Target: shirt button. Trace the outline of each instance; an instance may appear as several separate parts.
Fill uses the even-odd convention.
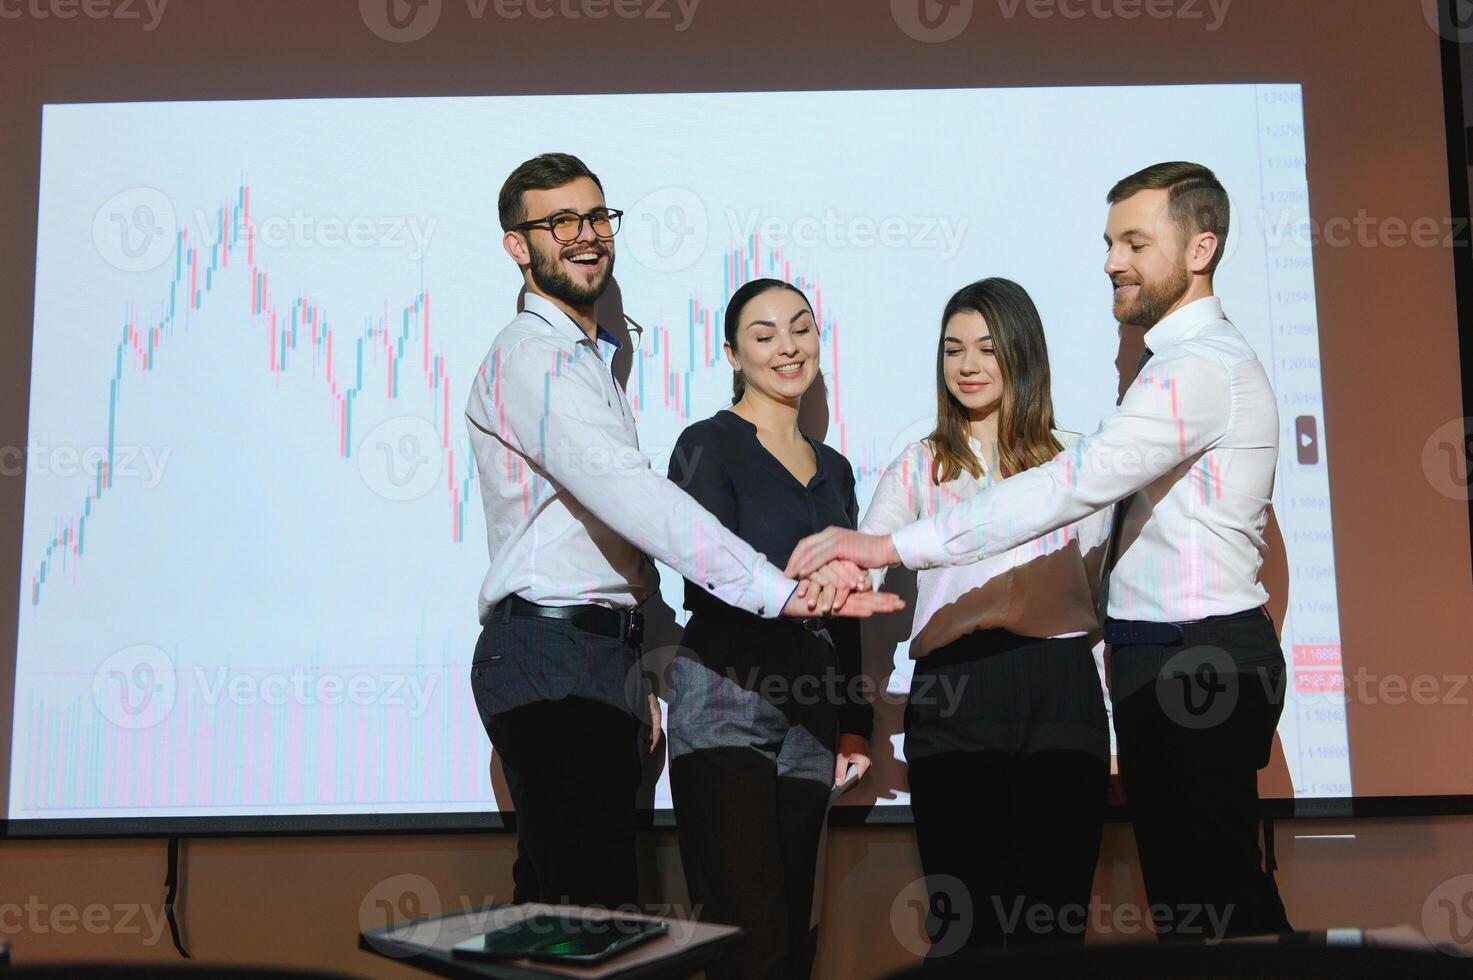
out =
[[[708,582],[707,587],[708,591],[714,591],[715,587],[713,583]]]
[[[765,607],[759,607],[758,611],[758,615],[761,616],[765,615]]]

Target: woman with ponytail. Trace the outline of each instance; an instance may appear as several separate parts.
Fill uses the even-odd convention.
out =
[[[684,604],[690,615],[680,653],[670,668],[669,719],[670,783],[684,870],[692,903],[703,919],[741,926],[747,938],[736,962],[706,968],[709,978],[807,978],[812,970],[816,936],[809,930],[818,846],[832,788],[854,766],[866,770],[873,711],[859,694],[860,640],[856,621],[826,618],[822,603],[812,619],[762,619],[717,600],[698,584],[687,579]],[[799,403],[818,375],[820,326],[804,293],[779,279],[758,279],[738,288],[726,308],[724,351],[734,371],[733,405],[685,428],[672,454],[671,478],[770,561],[784,565],[798,541],[833,524],[853,528],[857,510],[853,470],[842,454],[798,430]]]

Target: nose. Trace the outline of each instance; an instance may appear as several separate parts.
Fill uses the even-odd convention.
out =
[[[1127,271],[1128,267],[1125,261],[1123,250],[1118,246],[1112,246],[1107,253],[1104,268],[1105,275],[1112,277],[1117,274]]]
[[[979,353],[975,351],[969,350],[963,353],[960,371],[961,376],[968,376],[975,375],[981,372],[981,357]]]
[[[578,232],[573,244],[590,244],[599,242],[598,236],[594,232],[592,219],[584,217],[580,224]]]

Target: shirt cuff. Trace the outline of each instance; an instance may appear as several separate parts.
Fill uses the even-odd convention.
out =
[[[774,619],[782,615],[782,611],[800,583],[786,577],[777,567],[764,559],[759,563],[754,576],[755,594],[757,605],[755,612],[760,617]]]
[[[942,563],[945,557],[944,545],[933,518],[912,523],[894,532],[890,537],[903,565],[913,570],[928,568]]]

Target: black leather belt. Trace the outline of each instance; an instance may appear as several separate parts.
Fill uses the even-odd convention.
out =
[[[761,617],[739,610],[729,610],[715,615],[726,616],[732,619],[734,623],[754,626],[758,628],[778,628],[782,629],[799,628],[809,632],[815,632],[828,629],[833,623],[833,617],[812,617],[798,618],[783,616],[772,618]]]
[[[1147,645],[1172,645],[1184,641],[1188,632],[1198,627],[1212,626],[1219,623],[1259,618],[1269,618],[1264,607],[1256,607],[1242,612],[1208,617],[1200,620],[1176,623],[1165,623],[1108,619],[1103,626],[1103,639],[1112,646]]]
[[[512,595],[502,600],[492,610],[493,614],[555,619],[571,622],[574,627],[586,632],[622,641],[638,647],[642,642],[644,635],[644,615],[634,610],[618,610],[597,604],[584,604],[561,606],[540,605]]]

